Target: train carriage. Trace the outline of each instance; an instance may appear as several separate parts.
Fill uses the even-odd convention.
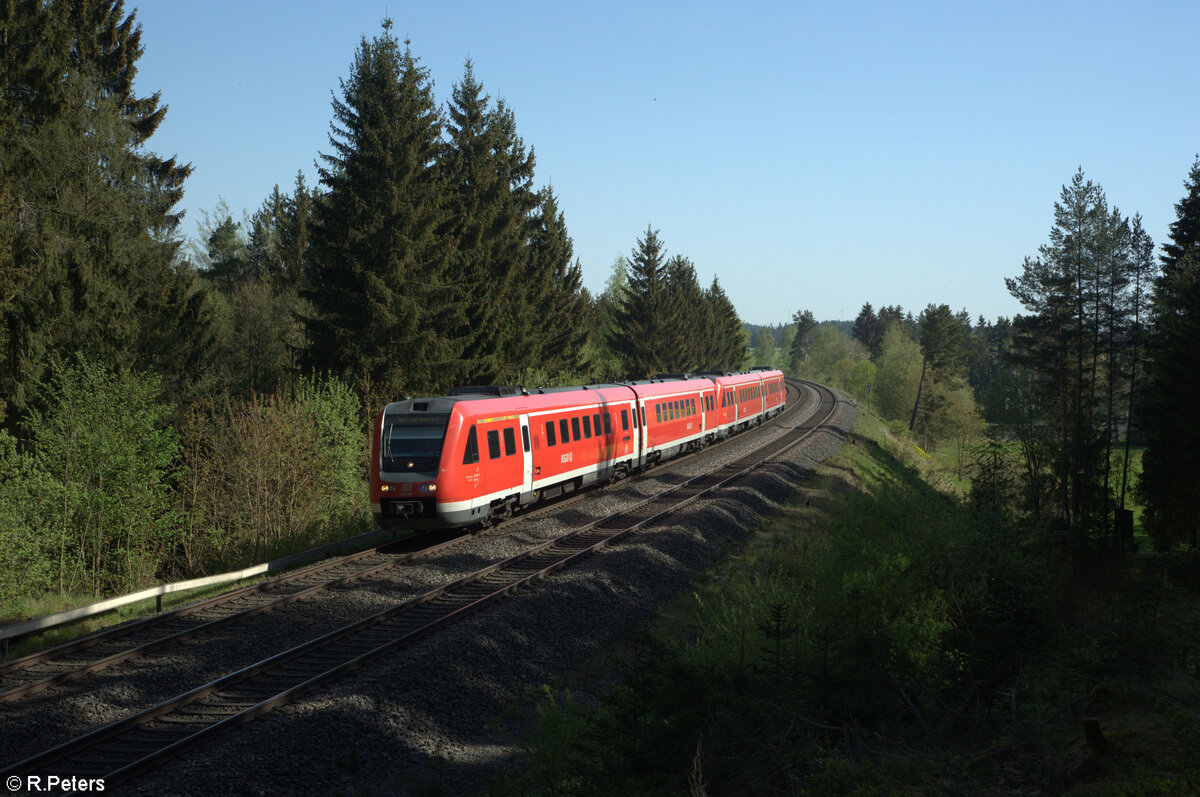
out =
[[[772,405],[763,386],[779,372],[698,377],[682,375],[639,382],[526,392],[517,388],[463,388],[443,397],[404,400],[388,404],[375,420],[370,480],[372,508],[381,527],[422,529],[466,526],[505,518],[521,507],[603,480],[617,478],[712,442],[733,430],[762,420],[774,405],[782,409],[782,397]]]
[[[631,383],[638,396],[639,407],[645,432],[644,451],[645,464],[650,464],[705,445],[706,428],[704,408],[710,403],[705,399],[714,393],[713,383],[706,378],[680,378]]]

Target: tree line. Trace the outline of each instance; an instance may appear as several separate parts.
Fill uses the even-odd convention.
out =
[[[321,154],[315,187],[299,171],[291,189],[276,188],[242,221],[222,205],[202,222],[200,240],[189,245],[181,231],[180,203],[191,164],[152,152],[153,135],[167,112],[162,96],[134,91],[142,29],[120,0],[5,0],[0,3],[0,439],[0,549],[9,578],[0,579],[0,598],[47,591],[110,592],[285,552],[365,523],[366,424],[384,402],[406,395],[441,393],[453,385],[497,383],[544,385],[646,377],[662,371],[742,367],[747,355],[742,323],[717,281],[702,290],[691,262],[678,254],[668,261],[657,231],[648,229],[603,295],[589,295],[555,192],[534,183],[535,152],[520,136],[512,107],[488,96],[469,59],[446,104],[435,102],[432,77],[386,19],[377,36],[363,38],[331,104],[330,151]]]
[[[993,454],[1006,458],[1004,493],[1023,516],[1081,552],[1119,549],[1130,541],[1134,500],[1144,507],[1143,526],[1158,547],[1197,543],[1200,471],[1190,455],[1197,440],[1187,414],[1197,382],[1195,359],[1200,333],[1195,243],[1200,237],[1200,162],[1198,158],[1184,183],[1185,195],[1177,204],[1169,240],[1158,254],[1137,213],[1131,217],[1108,205],[1103,189],[1078,171],[1056,201],[1049,241],[1005,285],[1027,312],[991,321],[933,303],[916,315],[898,306],[863,305],[848,335],[797,314],[788,364],[795,374],[809,372],[843,386],[926,447],[951,438],[959,443],[961,465],[964,444],[991,429]],[[982,482],[997,478],[997,470],[988,466]],[[1135,461],[1141,452],[1140,477]]]

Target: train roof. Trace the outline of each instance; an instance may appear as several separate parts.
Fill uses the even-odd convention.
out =
[[[683,380],[654,379],[631,382],[576,386],[543,388],[530,391],[510,392],[503,385],[500,390],[490,391],[477,387],[464,389],[456,395],[410,399],[389,403],[385,408],[386,414],[449,414],[458,404],[461,413],[468,416],[483,416],[544,412],[579,406],[591,406],[632,400],[636,397],[661,397],[704,389],[713,385],[713,379],[696,376]]]

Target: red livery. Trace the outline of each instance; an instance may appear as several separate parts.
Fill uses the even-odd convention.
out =
[[[759,369],[735,374],[679,375],[637,382],[526,391],[516,388],[461,388],[444,397],[412,399],[391,403],[379,414],[374,425],[370,485],[372,508],[381,527],[422,529],[487,524],[535,502],[580,488],[595,481],[623,477],[683,452],[704,446],[782,411],[785,402],[783,376],[778,370]]]

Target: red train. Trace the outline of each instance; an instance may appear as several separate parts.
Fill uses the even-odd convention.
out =
[[[734,374],[673,375],[645,381],[530,391],[513,388],[461,388],[444,397],[410,399],[388,404],[374,422],[370,487],[373,510],[380,527],[426,529],[486,524],[510,516],[515,510],[601,480],[623,477],[665,459],[714,442],[782,411],[786,402],[782,372],[761,368]]]

